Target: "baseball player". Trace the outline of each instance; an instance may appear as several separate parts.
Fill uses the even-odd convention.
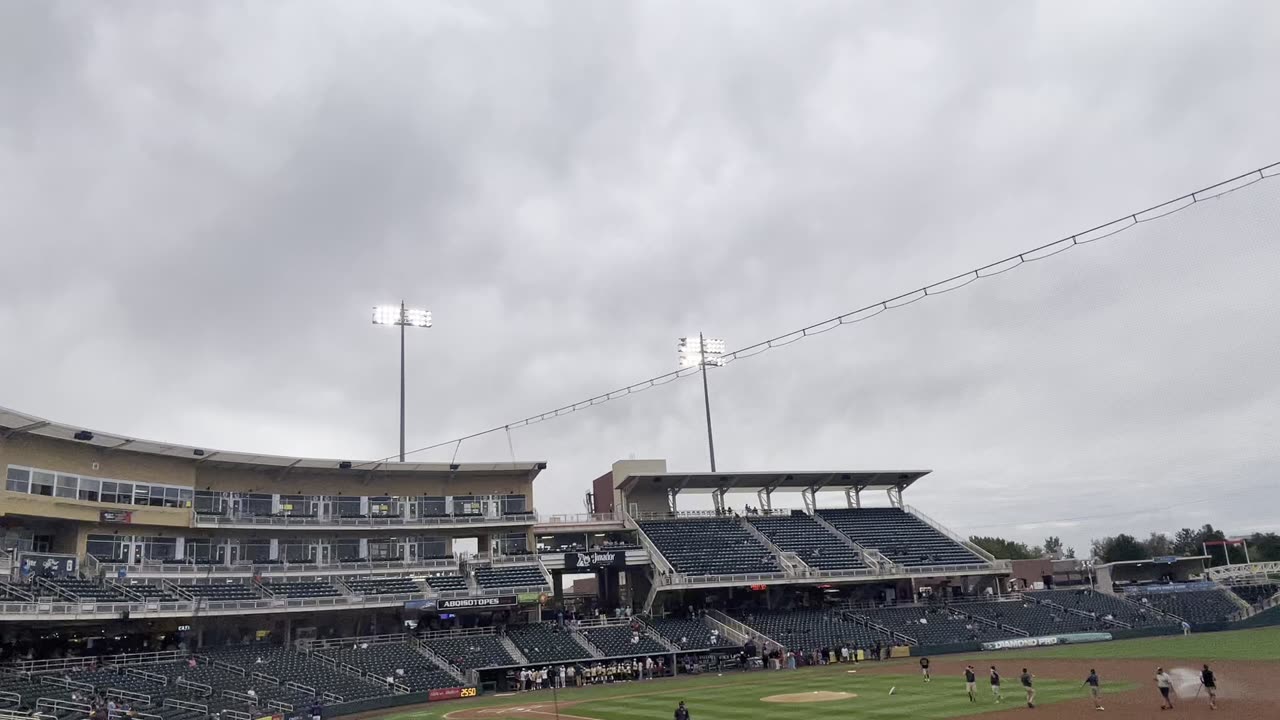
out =
[[[990,667],[990,680],[991,690],[996,703],[1002,703],[1002,698],[1000,688],[1000,684],[1001,680],[1000,675],[995,666],[994,665]]]
[[[1155,680],[1162,698],[1161,710],[1174,708],[1172,697],[1172,679],[1169,675],[1162,667],[1158,667],[1156,673]]]
[[[926,683],[930,682],[930,660],[926,657],[922,657],[919,662],[921,669],[923,678]]]
[[[1091,668],[1088,676],[1081,686],[1088,686],[1096,710],[1100,711],[1104,710],[1100,698],[1100,681],[1095,669]]]
[[[1023,668],[1020,677],[1020,681],[1026,694],[1027,708],[1034,708],[1035,690],[1033,686],[1034,675],[1029,672],[1027,668]]]
[[[967,693],[971,703],[976,702],[976,693],[975,689],[976,685],[976,676],[973,665],[968,665],[965,669],[964,674]]]
[[[1209,698],[1211,709],[1216,709],[1216,676],[1206,663],[1201,673],[1201,683]]]

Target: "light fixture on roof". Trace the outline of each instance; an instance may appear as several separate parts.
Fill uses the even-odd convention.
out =
[[[85,430],[81,430],[76,432],[73,436],[75,440],[82,441],[92,441],[95,437],[93,433]]]
[[[387,305],[374,307],[372,322],[376,325],[400,326],[400,416],[399,461],[405,462],[405,327],[432,328],[432,313],[424,309],[406,307],[402,301],[399,306]]]
[[[341,461],[339,464],[339,468],[345,470],[352,468],[352,463],[349,461]]]
[[[725,364],[723,357],[726,345],[724,339],[708,339],[700,332],[696,337],[690,336],[679,338],[677,350],[681,368],[699,367],[703,382],[704,396],[704,404],[706,419],[711,472],[716,472],[714,445],[706,368],[710,366],[720,367]]]

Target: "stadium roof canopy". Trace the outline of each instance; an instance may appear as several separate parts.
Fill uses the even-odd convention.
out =
[[[0,438],[23,434],[92,446],[105,451],[123,451],[170,457],[204,465],[244,468],[347,471],[362,473],[463,473],[508,474],[526,477],[546,468],[546,462],[478,463],[455,464],[447,463],[364,461],[293,457],[217,450],[144,440],[57,423],[0,406]]]
[[[619,484],[619,489],[629,491],[641,489],[693,491],[738,490],[786,490],[869,488],[906,488],[932,471],[929,470],[908,471],[845,471],[765,472],[669,473],[628,475]]]

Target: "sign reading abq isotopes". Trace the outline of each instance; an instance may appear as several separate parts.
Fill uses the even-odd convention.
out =
[[[565,570],[601,569],[612,567],[624,567],[626,563],[626,550],[615,550],[613,551],[597,551],[577,553],[566,553],[564,557]]]
[[[517,595],[502,595],[500,596],[487,596],[445,599],[436,600],[436,609],[443,610],[479,609],[517,605]]]

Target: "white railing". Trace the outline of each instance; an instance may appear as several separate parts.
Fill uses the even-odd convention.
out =
[[[1280,575],[1280,561],[1268,561],[1266,562],[1258,562],[1228,565],[1209,568],[1206,573],[1209,579],[1221,582],[1228,579],[1245,578],[1253,576],[1259,576]]]
[[[250,720],[254,716],[249,712],[232,709],[224,709],[219,712],[219,716],[231,720]]]
[[[494,516],[480,515],[432,516],[409,518],[404,517],[326,518],[279,516],[227,516],[193,513],[193,527],[263,527],[356,528],[385,527],[429,527],[491,525],[526,525],[538,522],[536,512]]]
[[[331,648],[344,648],[359,644],[379,645],[400,643],[404,644],[407,640],[407,635],[403,633],[371,635],[298,641],[299,647],[305,647],[313,651]],[[489,629],[491,635],[493,629]]]
[[[691,518],[715,518],[732,519],[736,516],[732,512],[709,510],[695,510],[691,511],[646,511],[636,513],[630,516],[635,520],[673,520]]]
[[[746,625],[737,619],[733,618],[718,610],[711,609],[706,611],[705,617],[714,623],[726,629],[726,631],[737,636],[734,640],[740,642],[744,642],[749,639],[757,638],[778,647],[782,647],[782,645],[763,633]]]
[[[204,704],[168,698],[163,701],[163,707],[167,707],[195,711],[207,715],[208,713],[208,706]],[[221,714],[225,717],[230,717],[228,714],[231,710],[224,710]],[[248,713],[240,713],[245,716],[243,720],[248,720],[249,716]]]
[[[39,698],[37,701],[37,710],[50,710],[55,715],[61,712],[77,712],[87,715],[91,712],[91,705],[84,703],[59,699],[45,698]]]
[[[188,652],[176,650],[142,653],[133,653],[99,656],[91,656],[43,660],[17,661],[13,666],[23,672],[40,672],[79,669],[93,665],[108,666],[146,665],[172,662],[187,658]]]
[[[152,700],[150,695],[125,690],[117,688],[109,688],[106,693],[107,697],[112,698],[129,700],[133,702],[138,702],[150,705]]]
[[[150,672],[133,667],[128,667],[125,671],[127,675],[137,676],[146,680],[163,684],[167,684],[169,680],[167,676]]]
[[[934,529],[971,552],[991,563],[996,563],[998,559],[982,548],[955,533],[923,512],[912,506],[905,505],[903,509],[921,520]]]
[[[623,523],[623,513],[580,513],[578,514],[568,514],[538,515],[538,525],[579,525],[601,523]]]
[[[96,602],[0,602],[0,614],[61,615],[77,616],[92,615],[115,615],[128,610],[131,614],[152,613],[190,614],[198,610],[202,615],[217,614],[233,614],[250,610],[269,610],[273,611],[358,608],[375,605],[399,605],[406,601],[427,599],[438,596],[426,593],[404,593],[400,594],[328,597],[214,601],[206,599],[183,601],[100,603]],[[538,592],[546,590],[546,585],[523,588],[500,588],[481,590],[482,595],[498,595],[522,592]],[[460,591],[455,593],[440,593],[439,597],[470,596],[472,591]]]
[[[286,562],[263,564],[255,564],[250,562],[233,564],[151,563],[133,564],[101,563],[108,576],[116,576],[122,568],[129,577],[158,575],[197,576],[215,576],[233,574],[241,576],[258,575],[266,577],[291,573],[329,574],[334,573],[358,573],[388,571],[410,571],[455,568],[459,562],[456,557],[395,561],[355,561],[324,563],[292,563]]]
[[[420,640],[415,644],[418,651],[451,674],[457,681],[465,683],[467,679],[461,668],[433,651],[425,641]]]

